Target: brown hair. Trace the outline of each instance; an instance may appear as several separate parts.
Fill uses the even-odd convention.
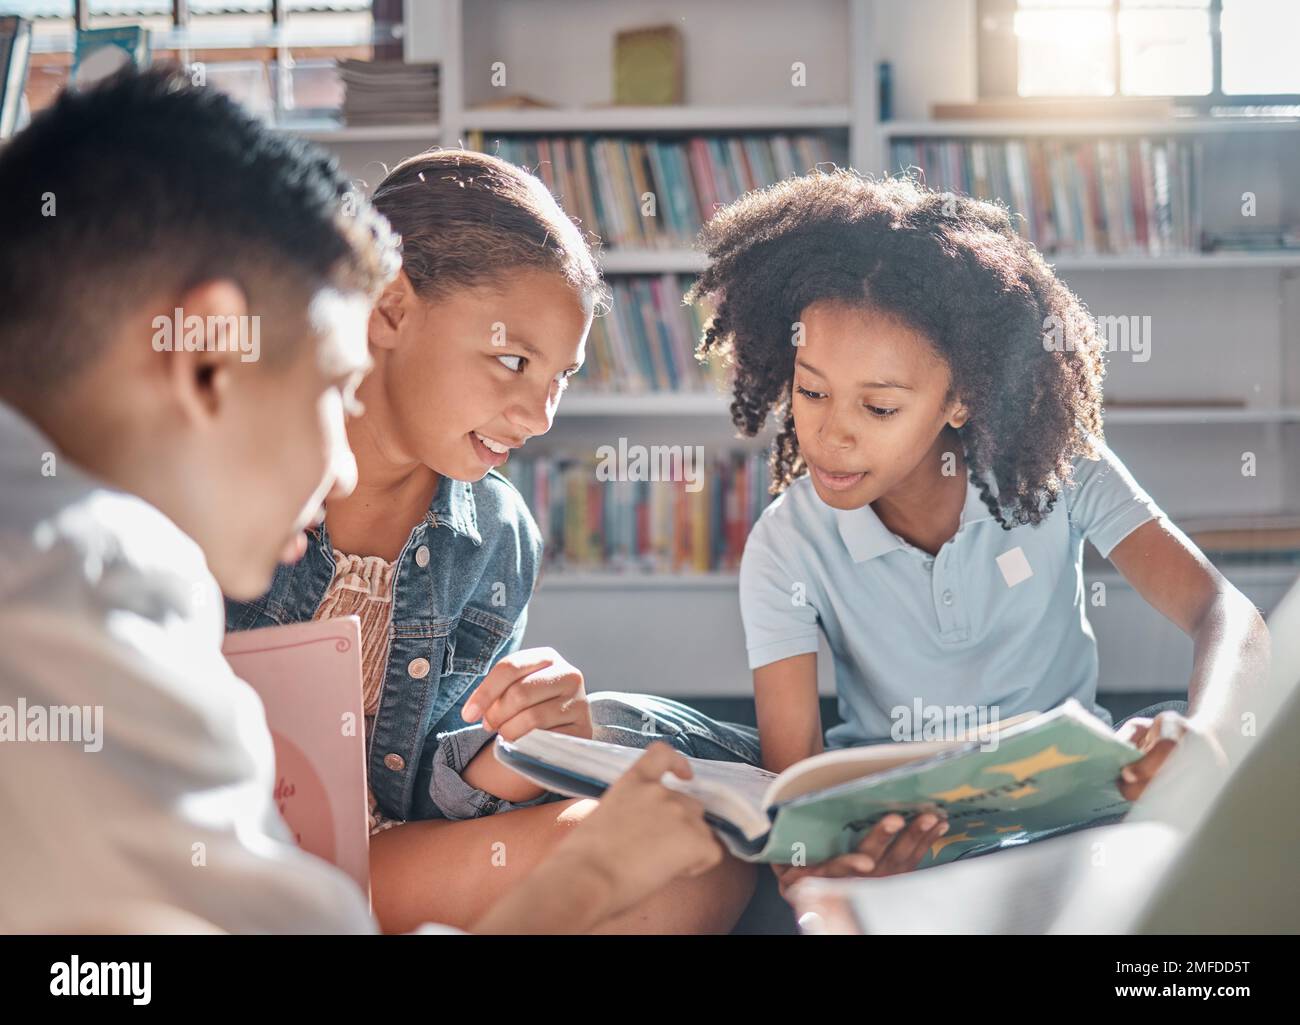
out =
[[[371,201],[385,215],[402,240],[403,267],[415,290],[424,299],[438,298],[451,289],[497,284],[513,268],[555,269],[578,293],[592,298],[598,313],[608,306],[609,297],[588,241],[538,178],[497,157],[469,150],[445,149],[426,152],[401,161],[379,184]]]

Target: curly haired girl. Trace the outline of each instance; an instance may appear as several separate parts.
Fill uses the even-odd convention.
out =
[[[1051,708],[1073,697],[1109,722],[1109,713],[1095,704],[1098,657],[1085,607],[1081,552],[1085,538],[1107,557],[1146,600],[1193,638],[1195,655],[1187,709],[1133,717],[1121,729],[1144,752],[1117,783],[1125,798],[1136,799],[1185,731],[1214,735],[1267,657],[1267,632],[1256,610],[1164,515],[1102,441],[1103,344],[1087,311],[995,204],[932,191],[908,178],[873,180],[843,170],[795,178],[746,196],[717,213],[701,234],[710,262],[688,298],[709,301],[715,312],[700,354],[723,357],[734,369],[733,420],[745,435],[755,435],[773,415],[778,428],[772,454],[774,500],[748,538],[739,578],[764,767],[777,771],[823,749],[816,669],[819,627],[830,644],[842,723],[826,734],[829,747],[915,738],[914,709],[984,709],[992,718]],[[934,815],[921,815],[905,826],[898,816],[835,865],[785,870],[783,887],[807,872],[881,874],[913,867],[946,828]]]

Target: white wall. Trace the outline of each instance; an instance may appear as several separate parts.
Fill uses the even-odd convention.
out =
[[[585,106],[611,103],[613,87],[612,58],[615,32],[625,29],[672,24],[679,26],[684,38],[685,91],[687,103],[703,105],[814,104],[848,102],[849,80],[845,34],[848,17],[846,0],[806,0],[797,4],[779,0],[622,0],[616,3],[597,0],[499,0],[489,3],[465,3],[465,104],[470,107],[497,99],[499,93],[528,93],[559,106]],[[807,68],[807,85],[795,89],[791,84],[791,62],[803,61]],[[506,63],[507,85],[498,91],[491,84],[492,64],[498,60]]]
[[[931,105],[937,102],[968,102],[976,99],[977,69],[975,54],[975,0],[876,0],[874,5],[875,57],[891,63],[895,120],[924,120],[930,117]]]

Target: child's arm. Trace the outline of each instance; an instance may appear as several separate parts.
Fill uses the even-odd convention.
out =
[[[1237,727],[1236,717],[1246,710],[1254,688],[1268,673],[1269,635],[1263,619],[1250,601],[1228,582],[1182,532],[1162,517],[1136,528],[1110,552],[1110,560],[1145,600],[1194,640],[1194,664],[1189,689],[1189,720],[1165,712],[1171,734],[1142,724],[1135,739],[1145,756],[1127,769],[1120,788],[1126,799],[1136,799],[1176,745],[1178,737],[1189,728],[1215,737]]]
[[[586,932],[636,904],[680,876],[697,876],[721,862],[724,854],[704,819],[703,808],[695,800],[661,785],[667,771],[685,780],[693,775],[685,757],[664,743],[655,743],[609,788],[596,807],[540,866],[496,903],[470,929],[478,933],[549,934]]]
[[[534,648],[510,653],[499,660],[479,684],[461,713],[466,723],[482,720],[483,728],[513,741],[532,729],[545,729],[591,739],[593,726],[582,673],[552,648]],[[488,743],[468,764],[461,776],[468,785],[512,803],[520,803],[539,797],[544,791],[496,760]]]
[[[823,739],[817,688],[816,653],[808,653],[773,662],[754,671],[755,697],[763,767],[776,773],[823,750]],[[880,876],[913,870],[935,842],[949,830],[946,821],[933,814],[914,815],[909,823],[902,815],[887,815],[864,837],[854,852],[809,866],[772,865],[783,897],[792,885],[804,877]]]
[[[791,765],[824,750],[817,687],[816,652],[783,659],[755,669],[753,674],[758,727],[763,767],[771,772],[780,772]]]

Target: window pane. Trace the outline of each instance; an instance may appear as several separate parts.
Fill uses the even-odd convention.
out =
[[[1127,95],[1205,95],[1212,91],[1212,59],[1208,12],[1195,10],[1147,9],[1124,9],[1119,16],[1121,63],[1121,92]]]
[[[1018,93],[1023,96],[1108,96],[1114,93],[1113,15],[1107,10],[1085,10],[1074,4],[1073,9],[1039,10],[1017,10],[1013,24],[1018,44]]]
[[[74,0],[0,0],[0,15],[16,15],[28,18],[47,17],[71,17],[74,11]]]
[[[1135,9],[1172,8],[1209,10],[1211,0],[1120,0],[1120,9]]]
[[[1112,5],[1111,0],[1018,0],[1018,8],[1023,9],[1081,9],[1085,8],[1102,9],[1109,9]]]
[[[1300,4],[1293,0],[1223,0],[1222,27],[1222,66],[1223,92],[1227,94],[1257,94],[1300,93]]]

